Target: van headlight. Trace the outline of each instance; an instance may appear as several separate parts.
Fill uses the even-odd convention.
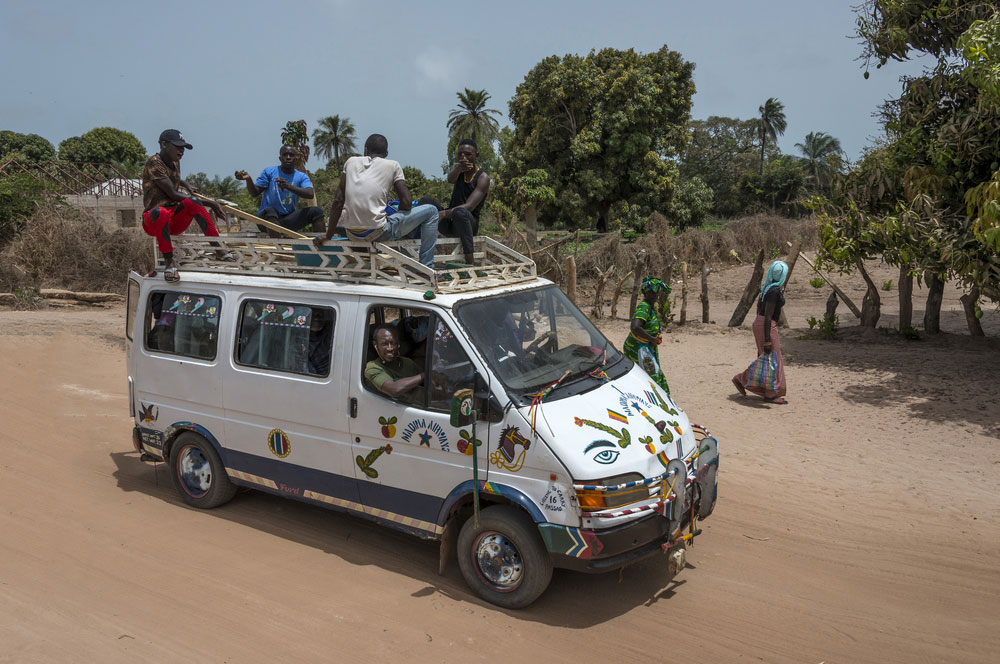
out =
[[[581,508],[585,511],[594,511],[621,506],[650,499],[650,489],[645,483],[626,488],[601,490],[597,489],[576,489],[576,494]],[[644,479],[640,473],[628,473],[593,481],[580,482],[579,485],[596,485],[611,487],[640,481]]]

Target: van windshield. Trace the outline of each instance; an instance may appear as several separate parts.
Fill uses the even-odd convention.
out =
[[[456,315],[495,374],[509,390],[522,395],[537,391],[563,378],[563,384],[592,372],[599,376],[599,372],[618,363],[622,356],[557,286],[520,292],[464,303],[456,307]]]

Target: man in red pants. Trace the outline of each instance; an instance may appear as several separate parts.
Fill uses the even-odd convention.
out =
[[[173,260],[173,248],[170,236],[185,232],[192,220],[196,222],[206,236],[218,237],[219,233],[207,210],[200,201],[180,193],[179,188],[184,186],[189,192],[195,190],[180,178],[179,160],[183,157],[185,149],[194,149],[177,129],[166,129],[159,137],[160,152],[151,156],[144,165],[142,176],[144,207],[142,228],[148,234],[156,238],[165,263],[164,278],[168,281],[174,282],[179,280],[179,274]],[[219,219],[225,218],[225,214],[220,205],[213,200],[203,202],[210,207]],[[220,250],[215,253],[220,260],[234,260],[233,255]]]

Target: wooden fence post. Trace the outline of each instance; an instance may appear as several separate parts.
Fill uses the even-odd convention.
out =
[[[566,293],[571,302],[576,303],[577,291],[577,279],[575,258],[572,255],[567,257],[566,262]]]
[[[708,267],[707,263],[703,263],[701,270],[701,289],[702,311],[702,322],[706,324],[709,323],[709,307],[708,284],[708,276],[712,270]]]
[[[619,299],[621,295],[623,285],[626,280],[633,276],[634,271],[631,271],[620,279],[617,284],[612,302],[611,314],[611,318],[614,319],[617,317],[617,310]]]
[[[681,263],[681,277],[682,281],[681,300],[681,306],[678,325],[686,325],[686,313],[688,293],[688,286],[687,282],[688,278],[688,266],[686,261]]]
[[[760,291],[763,274],[763,265],[765,250],[761,248],[755,260],[752,276],[745,289],[743,295],[728,324],[729,327],[735,327],[741,325]]]

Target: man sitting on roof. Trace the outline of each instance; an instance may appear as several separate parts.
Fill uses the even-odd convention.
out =
[[[434,205],[439,211],[439,229],[441,235],[460,238],[466,264],[474,264],[474,238],[478,233],[480,214],[490,187],[490,178],[484,170],[478,167],[476,161],[479,155],[476,143],[471,139],[463,139],[458,143],[456,160],[447,174],[447,180],[454,185],[448,209],[444,209],[437,200],[431,197],[424,197],[418,202]]]
[[[179,280],[179,274],[173,260],[173,247],[170,236],[185,232],[193,219],[206,236],[219,237],[218,232],[205,206],[211,207],[218,219],[225,219],[225,213],[215,200],[201,200],[181,193],[179,189],[183,187],[194,194],[194,188],[180,178],[179,160],[183,157],[185,149],[193,149],[178,129],[166,129],[159,136],[160,152],[151,156],[145,163],[142,173],[142,185],[144,209],[142,227],[145,232],[156,239],[165,263],[164,277],[166,281],[175,282]],[[215,256],[221,260],[235,260],[232,254],[219,249]]]
[[[366,140],[363,157],[352,157],[346,161],[329,217],[328,227],[325,236],[314,238],[314,244],[320,248],[331,238],[336,227],[345,227],[349,239],[370,241],[402,239],[419,227],[421,236],[419,263],[434,269],[434,249],[438,234],[438,211],[433,205],[413,205],[400,163],[386,158],[388,153],[387,139],[379,134],[373,134]],[[385,214],[389,190],[394,189],[399,199],[399,211],[390,215]]]
[[[373,339],[378,359],[367,362],[364,372],[365,379],[376,389],[390,397],[414,404],[421,404],[423,396],[423,372],[413,360],[400,355],[398,333],[393,325],[385,324],[374,328]]]
[[[262,196],[258,216],[290,230],[300,231],[311,223],[314,231],[319,232],[325,231],[322,208],[313,206],[300,209],[296,209],[300,197],[308,199],[314,198],[314,190],[309,176],[294,167],[297,151],[295,147],[288,145],[283,145],[279,152],[280,165],[265,168],[254,182],[246,171],[237,171],[235,175],[237,179],[245,181],[247,190],[253,197]],[[269,234],[273,237],[278,234],[268,228]]]

